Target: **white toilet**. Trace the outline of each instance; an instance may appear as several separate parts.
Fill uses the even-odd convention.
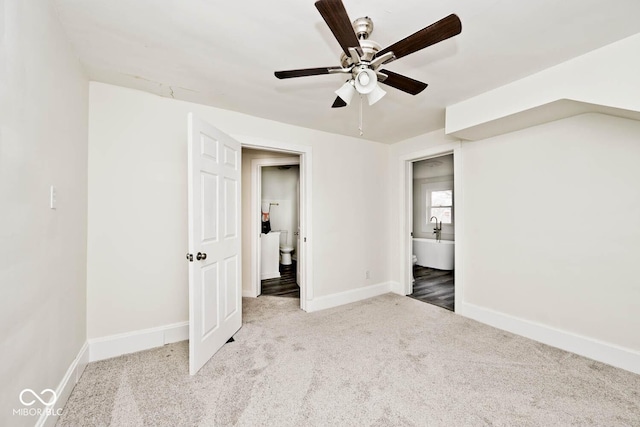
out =
[[[288,244],[288,230],[281,230],[280,235],[280,263],[283,265],[292,265],[292,260],[291,256],[294,248]]]

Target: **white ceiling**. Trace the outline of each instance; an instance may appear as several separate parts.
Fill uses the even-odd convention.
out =
[[[413,163],[413,180],[449,176],[453,177],[454,173],[453,154],[442,156],[424,160]]]
[[[330,109],[337,90],[345,79],[344,75],[328,75],[282,80],[274,78],[273,71],[338,65],[341,50],[311,0],[235,1],[192,0],[55,0],[64,27],[91,79],[138,89],[168,97],[197,102],[291,124],[345,135],[358,136],[358,103],[339,109]],[[444,127],[444,107],[510,82],[628,36],[640,32],[640,0],[343,0],[351,19],[366,15],[373,19],[375,28],[370,38],[385,47],[451,13],[456,13],[462,21],[462,34],[385,66],[391,70],[428,83],[430,87],[414,97],[386,86],[388,95],[372,107],[364,106],[364,139],[391,143]]]

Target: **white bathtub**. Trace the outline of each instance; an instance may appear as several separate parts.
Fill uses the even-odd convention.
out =
[[[454,270],[454,254],[455,242],[446,240],[436,241],[435,239],[417,238],[413,238],[413,254],[417,256],[417,265],[442,270]]]

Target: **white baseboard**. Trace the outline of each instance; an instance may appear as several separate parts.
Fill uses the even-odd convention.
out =
[[[312,300],[308,300],[306,304],[306,312],[313,312],[355,302],[387,293],[391,291],[391,282],[384,282],[377,284],[368,286],[329,295],[325,296],[317,297]]]
[[[244,290],[243,288],[242,293],[242,297],[256,298],[256,295],[254,295],[253,291],[249,290]]]
[[[89,360],[92,362],[144,350],[162,346],[166,344],[186,340],[188,339],[189,331],[188,322],[182,322],[164,326],[142,330],[93,339],[89,340],[90,356]]]
[[[36,427],[47,427],[55,425],[58,418],[57,414],[65,405],[74,387],[82,375],[88,363],[139,351],[161,346],[165,344],[186,340],[189,332],[188,322],[182,322],[171,325],[104,337],[90,340],[84,344],[62,379],[55,391],[57,398],[55,405],[41,415],[36,423]]]
[[[623,369],[640,374],[640,352],[573,333],[554,328],[549,326],[523,319],[468,303],[463,303],[459,310],[456,306],[456,313],[500,329],[526,337],[545,344]]]
[[[398,294],[402,296],[406,296],[406,293],[403,286],[398,282],[394,281],[390,282],[390,291],[394,293]]]
[[[276,273],[265,273],[261,275],[261,280],[267,280],[281,277],[281,274],[278,272],[274,272]]]
[[[37,421],[35,425],[38,427],[44,427],[55,426],[58,419],[57,414],[62,411],[75,385],[81,377],[84,370],[89,362],[89,347],[88,342],[85,342],[78,354],[69,367],[64,376],[55,390],[57,398],[55,404],[42,414]]]

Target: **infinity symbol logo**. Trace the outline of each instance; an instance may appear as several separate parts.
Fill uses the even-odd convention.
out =
[[[46,406],[50,406],[56,403],[57,396],[54,390],[48,389],[44,389],[39,395],[31,389],[26,388],[22,391],[19,396],[21,403],[26,406],[32,406],[36,401],[36,399]],[[35,399],[28,401],[23,400],[26,393],[31,393]],[[48,393],[53,397],[47,402],[40,396],[43,396]]]

